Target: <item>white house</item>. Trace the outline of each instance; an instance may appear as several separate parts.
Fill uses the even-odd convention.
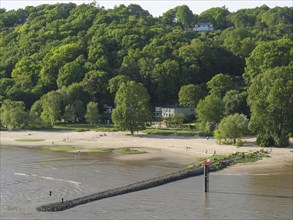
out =
[[[213,24],[209,23],[199,23],[195,25],[194,30],[198,32],[206,32],[213,31],[214,29],[214,28]]]
[[[155,107],[155,116],[161,118],[169,118],[175,115],[183,114],[186,118],[187,117],[194,115],[194,112],[195,110],[193,106],[169,106],[167,107]]]

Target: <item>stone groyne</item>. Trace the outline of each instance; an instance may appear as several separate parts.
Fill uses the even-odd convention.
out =
[[[203,174],[203,167],[192,167],[194,168],[189,168],[159,177],[146,180],[120,187],[100,192],[79,198],[74,199],[62,202],[53,203],[37,207],[37,211],[48,212],[52,212],[61,211],[72,208],[76,206],[103,199],[120,195],[133,192],[147,189],[155,187],[166,184],[172,182]],[[213,165],[210,167],[210,171],[212,172],[226,167],[235,161],[235,159],[229,159]]]

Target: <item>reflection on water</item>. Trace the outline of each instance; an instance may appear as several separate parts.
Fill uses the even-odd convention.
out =
[[[90,153],[78,155],[14,147],[5,147],[1,146],[1,219],[90,219],[292,219],[292,164],[284,165],[281,170],[256,170],[252,173],[227,174],[215,173],[210,174],[210,193],[203,193],[203,176],[195,177],[146,190],[123,195],[102,200],[76,207],[62,212],[52,213],[42,213],[35,211],[37,206],[51,202],[60,202],[62,197],[66,200],[75,198],[169,173],[181,168],[181,165],[158,160],[139,162],[124,162],[113,160],[110,154],[98,154]],[[48,195],[51,190],[53,195]]]

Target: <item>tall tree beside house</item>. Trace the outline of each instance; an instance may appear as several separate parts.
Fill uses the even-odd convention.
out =
[[[224,105],[222,101],[222,99],[217,96],[211,95],[207,95],[204,99],[200,100],[196,108],[195,114],[198,121],[199,121],[202,128],[204,130],[211,132],[216,128],[216,126],[220,121],[224,115]]]
[[[87,105],[86,113],[85,114],[85,118],[88,123],[93,124],[97,123],[99,119],[98,108],[98,103],[94,102],[89,102]]]
[[[179,5],[176,9],[176,17],[178,21],[179,22],[183,24],[184,25],[191,25],[194,20],[194,16],[192,12],[189,8],[188,6],[184,5],[180,6]]]
[[[204,92],[200,85],[189,84],[181,87],[179,92],[178,94],[179,104],[182,106],[192,106],[196,107],[196,106],[201,98],[202,99],[204,96]]]
[[[207,86],[211,95],[217,96],[221,98],[223,98],[227,91],[231,90],[233,87],[233,81],[231,77],[231,76],[220,73],[220,74],[215,75],[211,80],[207,82]]]
[[[145,124],[150,118],[151,112],[150,114],[149,105],[150,97],[146,90],[141,83],[137,83],[133,81],[129,81],[121,84],[116,94],[115,99],[116,108],[112,111],[112,119],[115,126],[122,130],[129,130],[133,136],[135,131],[143,130],[145,128]]]

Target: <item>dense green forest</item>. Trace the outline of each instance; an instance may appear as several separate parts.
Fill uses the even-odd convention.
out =
[[[232,13],[225,7],[208,9],[197,16],[186,6],[179,6],[164,13],[161,17],[155,18],[149,12],[134,4],[127,6],[122,5],[107,10],[93,3],[79,5],[63,4],[44,5],[9,11],[0,8],[0,86],[1,122],[3,127],[19,128],[26,127],[38,127],[63,120],[71,122],[84,121],[88,104],[97,105],[101,112],[104,104],[114,105],[115,94],[123,82],[134,81],[143,85],[150,96],[150,106],[178,104],[199,106],[196,110],[196,117],[203,125],[219,123],[222,118],[240,112],[251,119],[249,128],[262,132],[259,136],[271,143],[275,135],[287,139],[292,129],[292,102],[293,26],[293,7],[283,7],[270,8],[265,5],[252,9],[242,9]],[[205,33],[193,31],[192,27],[199,22],[211,22],[216,30]],[[202,113],[211,110],[216,111],[207,116]],[[275,126],[277,130],[272,133],[267,128]],[[276,115],[280,118],[272,120],[267,119]]]

